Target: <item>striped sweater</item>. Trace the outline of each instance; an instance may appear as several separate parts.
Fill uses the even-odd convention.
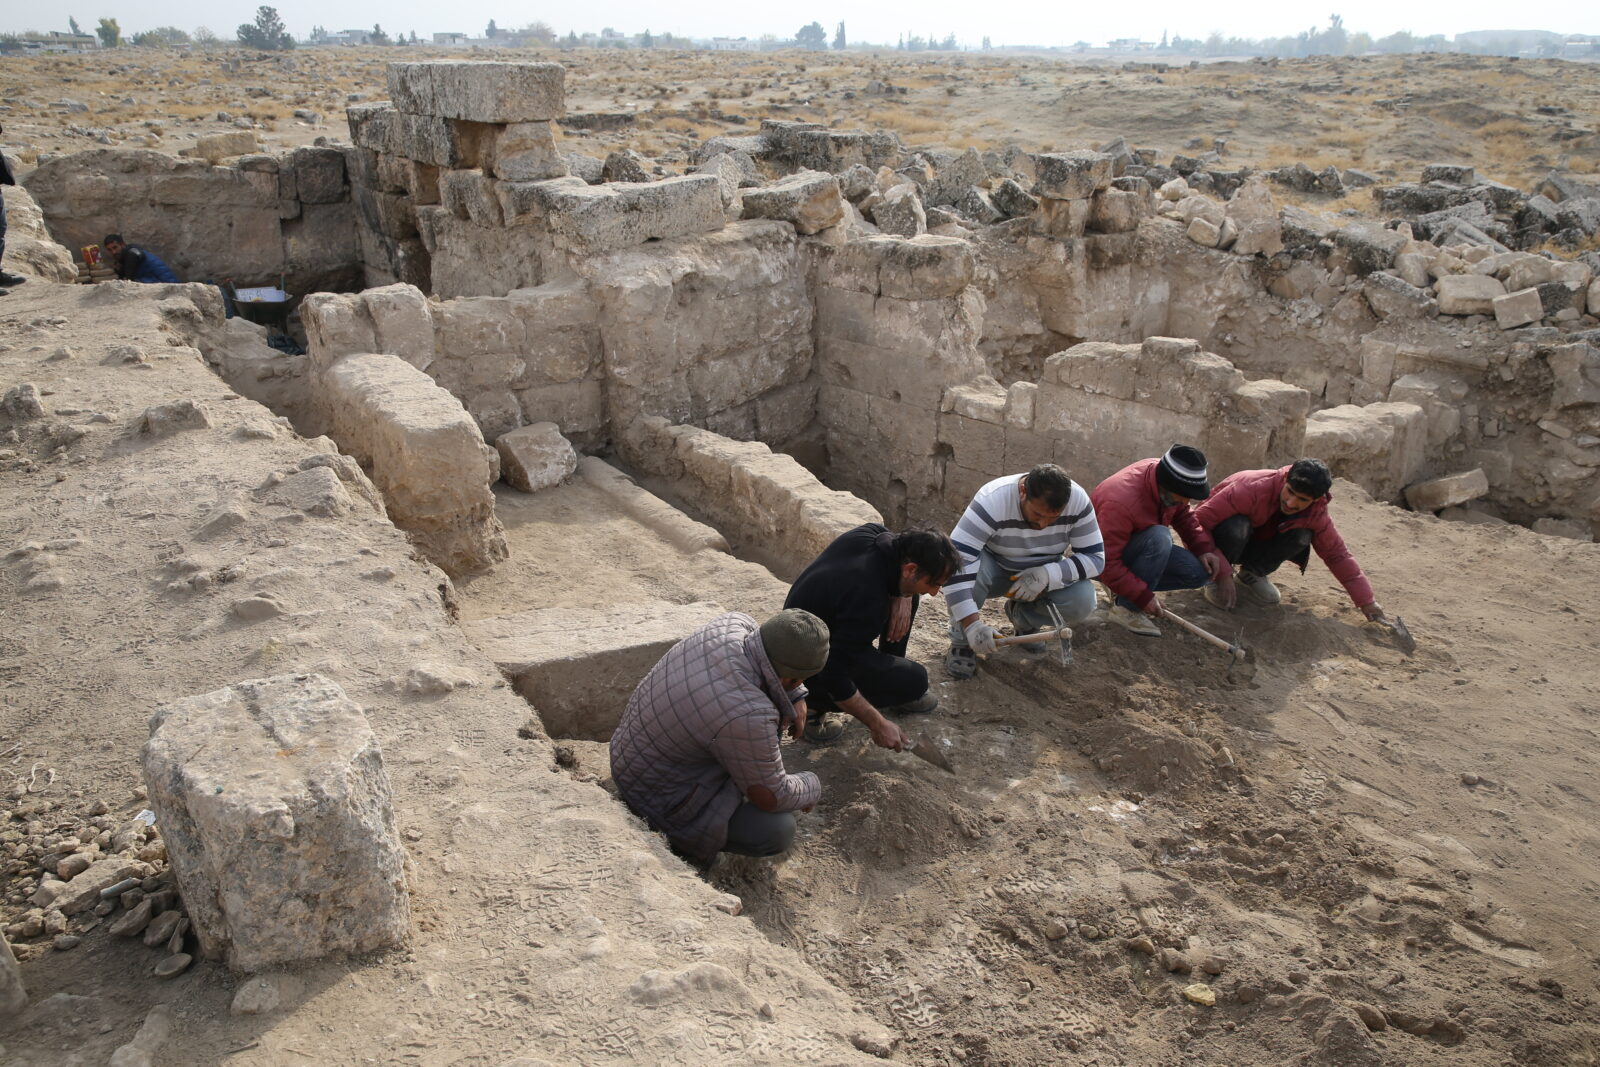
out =
[[[1088,493],[1073,481],[1068,500],[1059,518],[1042,530],[1033,529],[1023,517],[1019,487],[1023,474],[999,477],[980,487],[950,536],[962,559],[957,575],[945,585],[944,592],[952,619],[961,619],[981,609],[973,597],[979,554],[986,549],[1016,573],[1033,566],[1048,565],[1051,589],[1099,575],[1104,565],[1104,543]]]

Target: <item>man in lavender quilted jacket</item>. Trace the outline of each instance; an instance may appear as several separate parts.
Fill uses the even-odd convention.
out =
[[[610,743],[612,776],[630,810],[667,836],[675,852],[705,867],[722,851],[765,857],[787,851],[794,839],[796,810],[809,811],[820,796],[821,784],[814,773],[787,774],[780,749],[780,734],[802,735],[806,713],[804,680],[822,669],[829,655],[828,627],[810,612],[789,608],[758,626],[751,616],[738,612],[721,615],[673,646],[640,683],[631,698]]]

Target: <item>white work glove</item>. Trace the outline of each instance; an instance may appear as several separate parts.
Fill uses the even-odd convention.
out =
[[[996,638],[998,632],[991,626],[979,620],[965,627],[964,632],[970,647],[975,653],[990,654],[997,652]]]
[[[1041,565],[1024,570],[1013,579],[1011,594],[1016,600],[1030,602],[1035,600],[1051,587],[1051,576],[1047,566]]]

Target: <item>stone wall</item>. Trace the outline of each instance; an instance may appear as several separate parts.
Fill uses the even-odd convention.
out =
[[[841,534],[863,523],[884,521],[881,515],[863,500],[851,493],[829,489],[791,456],[775,452],[760,442],[734,440],[698,427],[674,425],[659,416],[645,416],[634,420],[617,444],[625,459],[639,471],[665,479],[688,495],[696,508],[731,538],[773,558],[779,570],[795,575]]]
[[[344,152],[334,148],[304,147],[279,155],[247,154],[228,166],[215,166],[203,160],[179,159],[151,150],[102,149],[49,159],[23,180],[42,210],[53,237],[74,252],[114,231],[158,254],[183,280],[220,282],[231,279],[240,286],[276,284],[282,274],[290,293],[351,289],[362,280]]]

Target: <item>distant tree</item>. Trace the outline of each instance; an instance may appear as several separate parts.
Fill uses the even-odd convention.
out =
[[[175,27],[165,26],[140,33],[134,37],[132,43],[139,46],[156,47],[176,47],[191,44],[191,38],[188,33]]]
[[[577,48],[580,42],[574,30],[569,30],[569,33],[563,41],[564,48]]]
[[[811,50],[825,50],[827,46],[827,35],[820,23],[815,21],[799,29],[795,37],[795,43],[801,48]]]
[[[217,35],[205,25],[201,25],[196,27],[192,33],[193,40],[202,47],[208,47],[217,43]]]
[[[485,32],[485,37],[491,39],[497,38],[499,31],[495,20],[491,18],[488,23]]]
[[[520,43],[535,41],[540,45],[548,47],[558,38],[555,32],[546,22],[536,21],[525,26],[511,35]]]
[[[262,4],[258,9],[254,22],[239,25],[236,36],[241,46],[264,51],[289,50],[294,47],[294,40],[285,27],[276,9]]]
[[[991,38],[986,35],[982,39],[982,44],[981,46],[984,51],[992,50]]]
[[[0,33],[0,54],[21,53],[24,49],[23,43],[14,33]]]
[[[1164,29],[1161,40],[1158,48],[1163,51],[1169,48],[1167,31]]]
[[[841,21],[837,24],[837,28],[832,47],[836,50],[842,51],[846,49],[847,45],[845,26],[845,22]]]
[[[69,16],[69,28],[71,33],[76,36],[82,36],[83,32],[74,17]]]
[[[656,42],[654,37],[648,27],[643,33],[641,37],[641,47],[648,49],[653,48]]]
[[[381,24],[375,23],[373,29],[369,35],[368,39],[368,43],[375,45],[386,46],[393,43],[389,35],[382,29]]]
[[[116,18],[100,18],[95,32],[103,48],[114,48],[119,46],[122,42],[120,27]]]
[[[943,50],[950,51],[954,51],[958,49],[958,42],[955,35],[951,33],[942,41],[939,47]]]

